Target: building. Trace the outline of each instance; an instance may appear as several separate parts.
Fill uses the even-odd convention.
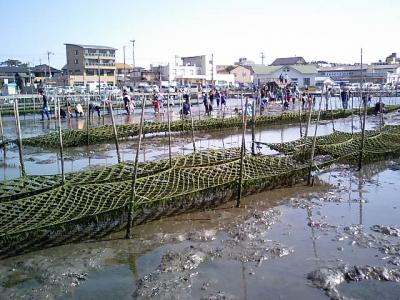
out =
[[[99,81],[103,84],[112,85],[116,85],[117,80],[116,78],[115,53],[116,49],[111,47],[94,45],[66,44],[66,51],[67,63],[64,69],[67,74],[69,85],[85,85],[91,83],[95,83]]]
[[[130,78],[133,71],[133,69],[131,65],[122,63],[115,63],[116,72],[117,80],[118,85],[125,85],[131,80]]]
[[[275,66],[255,65],[252,66],[253,72],[253,80],[254,84],[258,85],[268,83],[266,82],[277,80],[281,75],[285,78],[288,78],[292,82],[296,82],[299,87],[311,86],[315,86],[315,79],[318,73],[315,65],[287,65]]]
[[[397,53],[393,53],[387,57],[386,58],[385,62],[387,63],[385,64],[400,64],[400,58],[397,57]]]
[[[188,85],[195,84],[200,85],[211,84],[215,84],[218,79],[216,68],[212,57],[207,55],[201,55],[199,56],[191,56],[185,57],[175,56],[174,61],[167,64],[150,66],[151,68],[158,76],[163,81],[176,82],[183,85]]]
[[[280,66],[295,65],[299,65],[306,64],[306,62],[303,57],[288,57],[286,58],[279,58],[275,59],[271,65],[272,66]]]
[[[0,69],[0,85],[5,84],[11,83],[15,83],[15,77],[17,73],[21,79],[22,78],[25,85],[29,83],[33,75],[31,71],[28,67],[10,66],[1,66]]]
[[[40,83],[40,84],[45,82],[48,84],[56,84],[60,82],[60,78],[62,75],[62,71],[49,66],[45,64],[41,64],[43,65],[38,65],[32,68],[31,71],[33,74],[33,78],[34,83]]]
[[[347,81],[353,83],[357,83],[362,81],[382,84],[387,82],[390,74],[398,74],[400,71],[400,64],[379,64],[377,65],[363,65],[361,72],[361,65],[346,65],[331,67],[321,67],[318,71],[318,76],[325,77],[329,77],[336,81]]]
[[[239,58],[238,62],[235,62],[234,65],[248,66],[252,66],[255,65],[255,62],[247,59],[248,58],[243,57],[241,58]]]
[[[251,67],[246,67],[242,65],[239,65],[235,66],[231,66],[226,69],[227,70],[229,74],[233,74],[235,83],[244,84],[248,84],[253,82],[253,71]]]

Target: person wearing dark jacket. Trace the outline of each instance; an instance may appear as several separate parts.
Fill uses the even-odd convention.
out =
[[[46,95],[43,92],[43,90],[39,90],[39,93],[42,97],[42,102],[43,100],[41,112],[42,118],[42,122],[44,119],[44,115],[46,115],[48,119],[49,120],[50,120],[48,104],[48,100]]]

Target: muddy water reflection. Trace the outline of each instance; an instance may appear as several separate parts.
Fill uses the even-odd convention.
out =
[[[122,239],[124,233],[116,233],[99,242],[67,245],[0,261],[0,297],[65,298],[128,299],[132,298],[145,299],[152,297],[159,299],[179,298],[184,299],[266,299],[321,299],[333,294],[316,287],[306,276],[317,270],[329,268],[340,268],[344,265],[355,266],[371,266],[399,270],[400,248],[400,237],[376,231],[376,225],[399,228],[400,208],[398,193],[400,179],[399,160],[367,165],[360,174],[343,165],[322,173],[314,188],[300,186],[267,192],[245,198],[240,209],[233,208],[234,203],[228,203],[213,209],[180,215],[136,227],[134,232],[136,237],[129,241]],[[343,282],[336,287],[339,296],[376,299],[381,295],[388,298],[398,294],[399,282]],[[334,274],[327,274],[326,281],[335,280]]]

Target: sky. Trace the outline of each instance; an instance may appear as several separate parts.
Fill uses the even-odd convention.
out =
[[[2,30],[0,37],[0,62],[10,58],[36,65],[40,63],[47,63],[46,51],[51,51],[50,62],[52,66],[60,68],[66,63],[65,43],[100,45],[111,46],[117,48],[117,61],[123,62],[123,46],[126,46],[126,62],[132,64],[132,44],[130,40],[135,39],[135,56],[136,66],[149,67],[150,63],[172,62],[175,55],[184,56],[192,56],[214,53],[215,64],[232,64],[242,56],[261,64],[260,52],[264,52],[266,64],[270,64],[276,57],[303,56],[307,61],[322,60],[332,62],[351,63],[360,62],[360,49],[363,48],[363,60],[368,63],[382,60],[394,51],[400,54],[400,0],[337,0],[333,1],[313,0],[281,0],[277,1],[263,0],[162,0],[143,1],[133,0],[24,0],[20,1],[0,0],[0,6]]]

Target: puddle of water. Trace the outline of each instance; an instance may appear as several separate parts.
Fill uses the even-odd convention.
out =
[[[398,300],[400,296],[400,283],[378,281],[374,280],[365,280],[358,282],[353,282],[340,285],[338,291],[339,289],[340,294],[351,299],[375,300],[375,299]]]

